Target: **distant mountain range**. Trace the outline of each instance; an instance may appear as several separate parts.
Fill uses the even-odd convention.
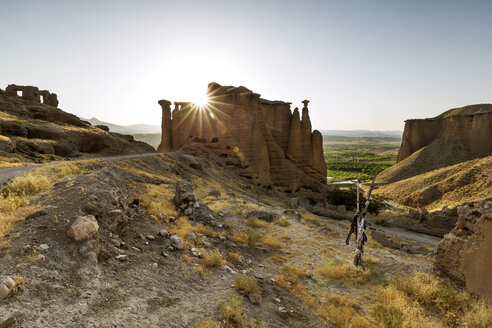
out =
[[[356,137],[382,137],[401,138],[403,133],[403,132],[399,130],[374,131],[368,130],[320,130],[321,134],[325,136],[333,136]]]
[[[150,134],[161,133],[161,127],[157,125],[139,124],[130,125],[124,126],[106,122],[100,120],[96,118],[89,119],[82,119],[89,122],[93,125],[103,125],[107,126],[110,130],[112,132],[124,134]]]

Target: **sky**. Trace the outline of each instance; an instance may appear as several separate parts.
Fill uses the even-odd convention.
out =
[[[244,86],[268,99],[292,102],[292,107],[302,108],[302,99],[308,99],[312,124],[316,129],[334,129],[403,130],[404,119],[433,117],[448,109],[476,103],[492,103],[492,1],[398,1],[307,1],[254,1],[185,1],[116,0],[56,1],[0,1],[0,88],[4,89],[8,84],[31,85],[57,93],[61,109],[85,118],[93,117],[116,124],[160,124],[161,112],[157,100],[193,101],[203,97],[208,83],[213,81],[223,85]]]

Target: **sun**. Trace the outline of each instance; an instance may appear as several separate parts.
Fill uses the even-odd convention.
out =
[[[196,96],[191,99],[192,103],[196,106],[202,108],[207,106],[209,102],[209,99],[207,94],[197,94]]]

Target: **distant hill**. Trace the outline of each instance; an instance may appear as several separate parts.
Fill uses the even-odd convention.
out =
[[[356,137],[370,137],[391,138],[401,138],[403,132],[399,130],[376,131],[368,130],[320,130],[323,136],[333,136]]]
[[[102,121],[96,118],[89,119],[82,119],[89,122],[93,125],[104,125],[108,127],[110,131],[123,134],[150,134],[161,133],[161,126],[157,125],[137,124],[124,126],[111,123]]]

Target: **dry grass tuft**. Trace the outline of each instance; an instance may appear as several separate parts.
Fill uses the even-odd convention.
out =
[[[234,264],[240,264],[242,262],[241,259],[241,255],[238,253],[230,251],[228,254],[228,258],[229,262],[233,263]]]
[[[252,294],[259,293],[259,289],[257,284],[255,280],[252,278],[248,276],[244,275],[240,275],[238,276],[237,276],[234,282],[234,288],[241,291],[245,292],[247,294]]]
[[[287,257],[277,253],[271,257],[269,258],[275,263],[280,264],[284,263],[288,260]]]
[[[270,225],[266,222],[261,220],[254,216],[252,216],[243,220],[243,223],[248,226],[254,228],[264,228],[269,226]]]
[[[246,233],[247,237],[247,243],[249,247],[254,247],[262,240],[262,236],[263,237],[261,233],[257,231],[252,229],[248,229]]]
[[[220,253],[219,253],[215,251],[211,251],[213,252],[204,253],[202,259],[202,266],[209,267],[221,267],[225,265],[225,261]]]
[[[339,280],[350,284],[356,286],[372,281],[372,278],[376,278],[377,274],[376,268],[371,264],[377,263],[375,259],[369,258],[369,261],[365,261],[366,267],[365,271],[360,271],[346,263],[334,258],[329,258],[331,259],[326,260],[322,266],[317,269],[317,272],[322,276],[329,279]]]
[[[47,190],[51,188],[53,184],[48,177],[44,176],[39,176],[31,174],[28,174],[24,176],[16,177],[8,186],[8,191],[14,195],[21,196],[29,196],[37,194]]]
[[[282,227],[286,227],[290,225],[290,223],[288,219],[289,218],[284,217],[282,217],[280,218],[274,222],[277,225]]]
[[[318,310],[318,315],[327,321],[333,326],[343,328],[371,328],[375,326],[356,312],[356,306],[354,302],[345,297],[332,294],[325,294]]]
[[[287,242],[288,241],[292,240],[291,236],[289,234],[285,233],[283,234],[282,234],[278,237],[282,240]]]
[[[269,234],[268,234],[264,236],[262,241],[262,245],[274,248],[280,248],[283,246],[282,243]]]
[[[225,327],[236,327],[241,328],[245,326],[245,319],[246,315],[244,312],[244,306],[242,296],[234,295],[229,298],[228,302],[222,302],[218,304],[219,311],[220,317],[223,321]]]

